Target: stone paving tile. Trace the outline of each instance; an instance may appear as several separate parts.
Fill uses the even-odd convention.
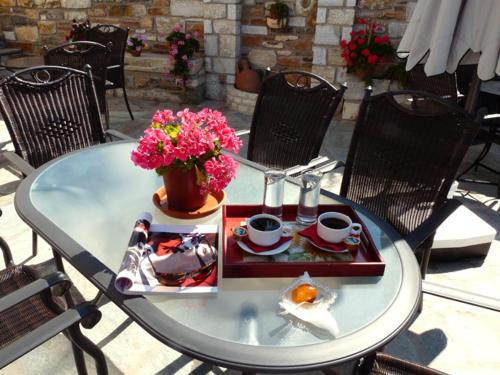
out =
[[[387,346],[386,350],[391,353],[454,374],[473,374],[486,375],[497,373],[500,365],[496,351],[500,343],[500,315],[490,311],[426,295],[424,299],[424,310],[412,325]],[[163,345],[134,323],[112,303],[105,303],[100,307],[104,317],[95,329],[83,332],[104,350],[111,374],[237,374],[238,372],[210,366],[183,355]],[[469,259],[452,264],[432,264],[428,279],[459,287],[473,286],[473,290],[494,293],[500,286],[500,233],[485,260]],[[38,262],[50,258],[51,254],[47,244],[41,241],[39,254],[36,259],[30,259],[31,249],[31,231],[16,214],[12,203],[15,190],[19,182],[19,176],[0,159],[0,206],[4,213],[0,221],[0,233],[13,246],[15,262]],[[69,343],[62,335],[58,335],[20,360],[1,370],[0,374],[76,374]],[[156,109],[167,107],[177,110],[185,107],[133,99],[131,103],[136,120],[130,120],[122,99],[112,97],[110,101],[111,115],[111,127],[137,137],[148,126],[151,116]],[[499,199],[494,199],[495,187],[475,184],[461,184],[457,196],[476,213],[500,231]],[[337,160],[345,160],[354,124],[347,122],[334,122],[325,139],[321,154]],[[192,109],[198,109],[207,106],[223,110],[228,118],[229,124],[239,130],[250,128],[251,116],[225,111],[222,103],[218,102],[206,102]],[[75,270],[68,265],[67,272],[86,298],[92,298],[96,292],[95,288]],[[338,192],[342,176],[342,169],[325,176],[322,187],[334,192]],[[4,124],[0,124],[0,148],[12,149]],[[489,162],[499,163],[497,151],[490,158]],[[469,161],[478,151],[473,149],[468,156]]]

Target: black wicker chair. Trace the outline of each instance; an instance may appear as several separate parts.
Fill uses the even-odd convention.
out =
[[[317,158],[325,135],[346,88],[344,85],[339,90],[319,76],[307,72],[291,71],[285,71],[271,76],[264,81],[257,100],[251,125],[247,158],[271,168],[289,169],[289,174],[293,174],[328,161],[328,158]],[[298,169],[293,166],[304,166]]]
[[[125,29],[112,25],[96,25],[89,30],[87,36],[88,40],[107,45],[108,41],[112,43],[111,54],[108,69],[106,89],[117,89],[122,88],[126,106],[132,120],[134,120],[133,114],[130,107],[125,86],[124,69],[124,60],[129,29]]]
[[[476,114],[476,118],[481,124],[480,129],[472,145],[482,145],[483,147],[473,162],[459,174],[457,178],[459,181],[493,185],[497,185],[497,198],[500,198],[500,171],[485,163],[484,160],[494,145],[500,145],[500,96],[482,92],[479,95],[478,110]],[[488,180],[469,178],[464,177],[467,173],[473,169],[477,171],[479,167],[484,168],[496,176],[496,180]]]
[[[418,65],[409,72],[408,87],[415,90],[420,90],[432,93],[461,106],[465,106],[466,99],[470,92],[470,86],[477,69],[477,65],[458,65],[456,73],[451,74],[445,73],[433,76],[427,77],[424,71],[423,65]],[[497,197],[500,197],[500,177],[498,181],[488,181],[464,178],[463,176],[473,169],[477,170],[478,167],[482,167],[499,176],[500,172],[483,163],[484,158],[485,158],[494,144],[500,144],[500,117],[499,113],[500,105],[497,104],[492,106],[488,106],[488,110],[475,109],[473,114],[481,125],[477,135],[472,144],[475,145],[483,145],[482,149],[475,160],[457,176],[457,180],[464,182],[480,183],[497,185]],[[414,105],[418,106],[418,101],[414,101]],[[483,103],[478,106],[482,107]]]
[[[432,76],[427,76],[424,70],[424,64],[420,64],[415,66],[412,70],[408,72],[408,78],[407,85],[409,89],[427,92],[437,95],[443,99],[452,101],[454,103],[458,103],[459,96],[462,97],[465,93],[461,92],[459,95],[458,88],[457,78],[455,74],[446,73]],[[465,82],[460,81],[464,84],[461,88],[465,89]],[[430,104],[427,100],[423,102]]]
[[[477,131],[477,124],[463,109],[431,94],[415,91],[389,92],[371,97],[371,90],[367,90],[366,95],[361,105],[346,162],[340,194],[360,204],[388,222],[403,235],[420,260],[421,270],[423,278],[426,272],[434,233],[437,228],[458,206],[460,202],[445,199],[463,158]],[[433,105],[423,105],[427,110],[415,109],[408,98],[417,99],[421,104],[428,100]]]
[[[374,356],[366,361],[357,369],[356,374],[359,375],[447,375],[440,371],[421,365],[395,357],[384,353],[379,352]]]
[[[44,63],[47,65],[54,65],[68,67],[81,70],[87,65],[91,65],[95,86],[99,101],[99,106],[100,110],[105,116],[107,128],[109,128],[109,118],[106,97],[106,91],[105,86],[107,78],[107,67],[109,63],[112,44],[104,45],[96,42],[84,42],[71,42],[49,49],[44,45]]]
[[[73,306],[70,299],[62,301],[69,293],[71,282],[67,276],[59,271],[46,276],[40,276],[36,270],[28,266],[18,266],[14,265],[10,248],[4,239],[0,237],[0,248],[3,254],[6,268],[0,271],[0,369],[4,367],[45,342],[59,333],[63,332],[71,341],[78,372],[82,374],[87,373],[83,351],[89,354],[95,361],[97,374],[107,374],[107,367],[104,355],[99,348],[80,332],[79,323],[85,328],[93,328],[100,320],[101,314],[93,304],[86,302]]]
[[[112,129],[104,131],[102,124],[97,97],[90,66],[85,67],[86,72],[59,66],[41,66],[20,71],[0,81],[0,112],[5,122],[16,152],[3,152],[4,156],[25,176],[41,165],[63,154],[83,148],[105,142],[112,137],[123,139],[132,139]],[[33,256],[37,254],[37,237],[33,232]]]

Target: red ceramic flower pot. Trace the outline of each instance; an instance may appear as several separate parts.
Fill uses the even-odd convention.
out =
[[[185,212],[194,211],[202,207],[206,203],[208,194],[200,194],[200,187],[197,183],[196,169],[185,170],[178,168],[169,168],[163,175],[167,198],[168,208]]]
[[[139,57],[141,55],[142,51],[143,50],[136,51],[138,50],[134,50],[130,51],[131,55],[135,57]]]

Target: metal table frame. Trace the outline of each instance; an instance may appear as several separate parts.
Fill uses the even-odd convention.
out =
[[[280,372],[293,372],[320,369],[355,361],[361,357],[371,353],[382,347],[413,322],[421,301],[421,280],[418,265],[408,245],[393,228],[358,205],[334,194],[324,191],[322,193],[342,203],[351,204],[354,208],[368,217],[382,229],[394,243],[402,264],[402,284],[406,286],[404,290],[400,289],[393,302],[381,316],[372,323],[349,336],[310,346],[278,347],[254,346],[234,343],[202,334],[188,327],[179,324],[173,319],[165,315],[147,299],[141,296],[129,296],[119,293],[114,287],[115,272],[111,270],[59,228],[48,218],[38,212],[30,202],[30,189],[35,179],[54,163],[73,154],[69,154],[52,161],[41,167],[25,178],[18,188],[15,198],[15,207],[19,216],[43,238],[57,253],[68,261],[114,303],[151,335],[175,350],[200,360],[224,367],[247,371]],[[259,165],[238,157],[240,162],[260,170],[267,169]],[[106,144],[93,147],[110,147]],[[89,149],[74,152],[75,154]]]

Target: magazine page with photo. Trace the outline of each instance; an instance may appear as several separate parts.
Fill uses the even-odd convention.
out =
[[[218,229],[217,225],[185,225],[151,224],[152,216],[148,213],[142,213],[136,223],[126,252],[115,281],[115,288],[125,294],[190,293],[217,293],[217,279]]]

